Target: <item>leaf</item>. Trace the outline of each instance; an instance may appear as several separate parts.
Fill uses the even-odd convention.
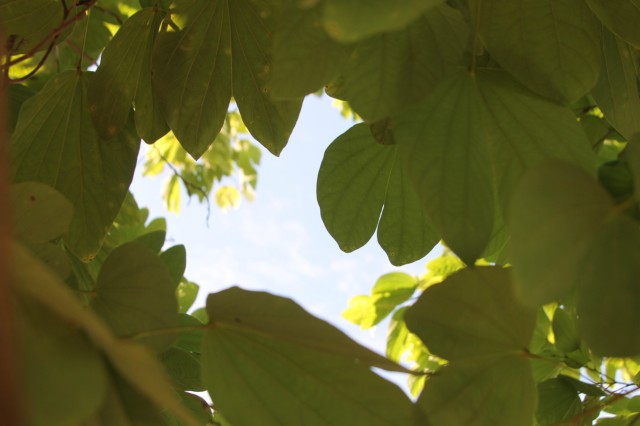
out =
[[[178,300],[178,313],[186,313],[191,307],[195,301],[199,291],[199,287],[198,285],[183,278],[180,282],[176,289],[176,296]]]
[[[166,230],[158,230],[145,233],[137,237],[133,241],[139,244],[144,246],[155,254],[158,254],[162,248],[165,242],[166,236]]]
[[[13,45],[9,44],[16,52],[25,53],[39,45],[38,50],[45,50],[53,40],[45,43],[41,43],[52,31],[62,23],[63,15],[63,7],[60,2],[53,0],[0,0],[0,25],[3,29],[3,33],[10,37],[14,35]]]
[[[99,352],[90,344],[79,330],[70,327],[64,322],[37,304],[22,302],[16,320],[20,343],[22,377],[29,407],[28,414],[32,425],[59,425],[74,424],[89,416],[101,403],[104,397],[107,380],[106,369]]]
[[[87,261],[96,254],[126,195],[135,167],[139,144],[136,134],[126,127],[118,137],[108,141],[99,141],[90,119],[85,98],[87,82],[85,74],[67,70],[50,79],[43,89],[24,103],[16,129],[11,140],[11,160],[15,182],[36,181],[52,186],[68,199],[74,205],[74,215],[65,238],[68,247],[79,257]]]
[[[361,0],[346,2],[338,0],[328,0],[323,3],[324,21],[324,26],[327,32],[337,40],[349,42],[356,41],[380,32],[399,29],[403,28],[413,20],[419,17],[423,12],[439,5],[438,1],[430,0],[399,0],[392,2],[381,0],[369,1]]]
[[[11,244],[11,254],[15,267],[11,272],[12,276],[10,282],[15,292],[26,299],[37,301],[48,309],[57,317],[69,324],[74,324],[85,333],[104,354],[114,368],[139,392],[156,405],[170,411],[180,418],[185,425],[195,425],[192,415],[180,405],[159,362],[142,345],[116,339],[112,333],[97,316],[83,306],[63,282],[59,281],[55,276],[18,244]]]
[[[200,362],[195,356],[184,350],[172,347],[163,352],[159,355],[159,359],[164,365],[173,382],[175,389],[201,392],[205,390],[200,381]]]
[[[177,289],[182,281],[186,266],[186,250],[184,245],[175,245],[162,252],[159,257],[169,274],[173,288]]]
[[[327,229],[343,251],[350,252],[364,245],[371,237],[376,229],[386,194],[389,177],[395,158],[395,148],[376,144],[366,124],[356,124],[334,141],[326,151],[319,171],[317,185],[317,195],[323,221]]]
[[[595,21],[586,4],[581,0],[523,0],[515,2],[510,0],[475,0],[472,5],[481,37],[492,57],[519,81],[537,93],[564,103],[569,103],[577,100],[590,91],[596,83],[600,70],[600,52],[598,44],[599,35]]]
[[[509,223],[512,235],[511,244],[511,257],[514,267],[512,271],[519,295],[519,299],[530,305],[539,305],[558,299],[569,292],[575,285],[582,260],[591,246],[595,234],[611,211],[613,206],[610,197],[585,171],[565,163],[550,161],[533,169],[523,177],[518,189],[513,196],[509,217]]]
[[[284,9],[279,18],[273,39],[273,71],[272,88],[274,97],[287,98],[300,97],[316,91],[328,83],[340,70],[342,66],[346,61],[351,50],[350,46],[335,41],[330,38],[322,27],[322,18],[321,7],[317,6],[311,9],[304,9],[297,5],[293,5]]]
[[[437,242],[437,237],[422,213],[415,194],[404,176],[397,157],[395,146],[377,144],[366,125],[362,123],[354,126],[335,140],[327,149],[320,168],[317,184],[317,195],[323,221],[327,229],[343,251],[350,252],[363,246],[371,237],[380,221],[378,239],[393,263],[398,264],[409,263],[426,255]],[[385,208],[381,215],[383,203]]]
[[[177,322],[178,326],[186,326],[194,328],[182,332],[178,335],[174,346],[189,352],[200,354],[201,350],[202,342],[204,334],[204,324],[198,319],[193,316],[182,313],[178,314]],[[202,326],[202,329],[197,328]]]
[[[417,403],[424,413],[430,424],[441,426],[456,426],[460,425],[479,426],[499,426],[532,425],[536,404],[536,389],[532,377],[529,362],[525,357],[512,355],[500,356],[489,355],[454,361],[427,380],[423,391]]]
[[[569,384],[561,379],[551,379],[539,384],[538,387],[538,409],[536,415],[536,420],[540,426],[555,425],[565,420],[582,415],[582,403],[575,389]]]
[[[11,228],[14,237],[28,243],[44,243],[60,236],[67,231],[73,215],[73,205],[61,194],[49,186],[35,182],[25,182],[11,186],[10,201],[12,221]]]
[[[373,288],[371,296],[357,296],[350,301],[349,306],[342,314],[344,318],[354,323],[360,325],[364,330],[377,324],[389,315],[396,307],[410,298],[414,293],[418,283],[416,278],[404,273],[396,272],[385,274],[379,278]]]
[[[171,279],[162,262],[155,254],[142,245],[132,242],[114,249],[105,261],[98,277],[95,291],[97,296],[91,301],[91,306],[113,329],[116,334],[122,336],[130,336],[147,331],[171,327],[176,325],[177,304]],[[162,335],[143,340],[158,349],[169,346],[173,340],[172,335]]]
[[[547,158],[562,158],[592,170],[595,160],[585,136],[571,112],[539,97],[513,82],[505,72],[482,70],[473,75],[466,72],[455,73],[440,85],[427,100],[398,119],[393,130],[400,149],[404,165],[416,188],[424,210],[446,243],[470,266],[482,254],[491,238],[496,215],[494,193],[498,194],[498,205],[504,212],[516,184],[525,170]]]
[[[637,285],[637,278],[640,273],[640,230],[637,223],[628,217],[620,215],[609,220],[592,242],[589,250],[576,272],[576,280],[581,284],[581,290],[578,294],[578,311],[579,319],[578,326],[581,334],[593,352],[598,355],[620,357],[634,356],[640,354],[640,341],[635,332],[640,321],[640,313],[637,308],[637,304],[640,299],[640,290]]]
[[[432,286],[426,289],[415,304],[405,312],[404,317],[409,330],[419,336],[432,353],[449,360],[455,360],[467,357],[523,351],[528,347],[534,329],[536,316],[535,311],[524,307],[516,301],[508,270],[498,267],[475,267],[464,269],[452,275],[440,284]]]
[[[159,95],[159,102],[171,129],[186,150],[195,158],[200,157],[214,140],[223,124],[232,94],[248,129],[257,140],[277,156],[285,146],[299,114],[301,100],[278,101],[273,99],[271,91],[271,50],[273,21],[277,13],[271,2],[252,2],[248,0],[229,2],[200,2],[189,0],[180,0],[176,2],[176,15],[172,19],[180,24],[179,30],[166,30],[160,33],[154,49],[154,83]]]
[[[594,88],[592,94],[606,118],[625,138],[630,139],[636,134],[640,132],[638,121],[640,117],[640,94],[638,88],[636,67],[638,56],[634,49],[616,37],[604,28],[602,34],[602,48],[604,57],[602,71],[597,84]]]
[[[231,424],[252,424],[258,419],[263,426],[276,426],[292,424],[321,425],[340,423],[357,426],[410,424],[413,406],[400,389],[371,372],[367,366],[341,355],[301,343],[298,339],[285,339],[249,330],[235,329],[230,325],[216,322],[216,327],[207,330],[203,343],[202,366],[202,377],[215,405]],[[216,310],[210,303],[209,308],[212,317]],[[287,331],[280,331],[280,335],[284,336]]]
[[[150,88],[151,80],[150,60],[153,44],[164,13],[155,8],[147,8],[141,10],[125,21],[122,26],[104,50],[101,56],[100,65],[89,85],[87,98],[92,119],[101,138],[107,140],[119,133],[128,120],[129,113],[139,88],[144,85],[143,80],[147,80],[146,85]]]
[[[635,47],[640,49],[640,1],[636,0],[587,0],[587,4],[605,26],[612,32]]]
[[[389,371],[408,372],[408,370],[357,344],[336,328],[313,316],[291,300],[262,292],[247,291],[237,287],[233,287],[208,296],[206,310],[214,329],[220,328],[225,329],[231,327],[236,333],[252,335],[258,334],[273,340],[287,342],[296,346],[307,347],[317,351],[337,355],[359,363],[384,369]]]
[[[555,345],[561,352],[568,353],[572,352],[580,348],[580,340],[574,319],[565,309],[559,308],[555,310],[552,323],[553,331],[555,338]]]
[[[387,336],[386,356],[393,361],[400,363],[404,354],[407,349],[405,345],[407,339],[409,335],[409,331],[404,320],[404,314],[408,307],[402,307],[397,310],[393,314],[389,324],[389,330]]]
[[[445,5],[440,5],[430,10],[405,29],[381,34],[365,40],[356,45],[341,74],[327,90],[330,95],[348,101],[355,111],[367,121],[374,121],[396,114],[410,105],[427,97],[444,77],[455,70],[458,63],[462,58],[467,41],[468,29],[461,15],[457,10]]]

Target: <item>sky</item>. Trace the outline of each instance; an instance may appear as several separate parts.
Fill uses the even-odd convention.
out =
[[[437,247],[426,259],[398,268],[392,266],[374,236],[365,247],[351,253],[343,253],[323,226],[315,193],[317,175],[326,147],[354,123],[343,118],[331,104],[331,98],[310,96],[305,100],[299,120],[287,146],[278,158],[264,150],[258,172],[258,181],[255,201],[242,200],[240,208],[226,212],[220,211],[212,200],[210,217],[207,222],[207,208],[194,198],[189,203],[185,192],[181,198],[183,205],[178,215],[166,211],[161,195],[163,176],[155,178],[142,177],[141,158],[131,189],[140,206],[149,208],[151,217],[165,217],[167,221],[167,239],[174,244],[184,244],[187,249],[186,278],[202,286],[194,307],[204,306],[206,295],[235,285],[250,290],[261,290],[293,299],[314,315],[333,324],[364,345],[384,354],[387,322],[369,330],[362,330],[340,316],[352,296],[368,294],[378,277],[387,272],[401,271],[414,275],[423,275],[428,260],[441,252]]]

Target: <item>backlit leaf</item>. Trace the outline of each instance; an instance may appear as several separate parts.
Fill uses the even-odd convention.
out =
[[[609,30],[631,44],[636,48],[640,48],[640,1],[636,0],[587,0],[586,2],[592,10]]]
[[[453,360],[474,356],[522,351],[528,347],[534,328],[536,316],[535,311],[524,307],[516,301],[509,271],[499,267],[476,267],[464,269],[452,275],[439,284],[427,288],[415,304],[406,311],[404,317],[409,330],[419,336],[432,353],[449,360]]]
[[[598,42],[599,35],[595,21],[586,3],[582,0],[475,0],[473,6],[477,11],[472,13],[477,19],[480,35],[492,57],[519,81],[538,93],[562,102],[572,102],[589,92],[596,82],[600,71],[600,54]]]
[[[400,29],[429,9],[438,6],[439,2],[435,0],[398,0],[391,2],[380,0],[369,1],[361,0],[350,1],[328,0],[323,2],[324,10],[324,26],[328,33],[337,40],[348,41],[355,41],[372,35],[379,32]]]
[[[14,181],[19,182],[34,180],[50,185],[62,193],[74,205],[74,213],[70,228],[65,240],[74,253],[83,259],[90,260],[98,250],[108,229],[119,211],[132,178],[139,147],[137,136],[128,126],[115,138],[105,141],[98,139],[88,112],[86,97],[87,76],[75,71],[67,71],[54,76],[42,90],[24,103],[17,126],[12,138],[11,162],[14,172]]]
[[[537,393],[528,359],[514,354],[504,356],[482,356],[452,362],[426,381],[425,387],[418,401],[419,406],[431,425],[446,426],[528,426],[532,424],[536,405]]]
[[[592,93],[595,100],[607,119],[622,135],[628,139],[640,132],[640,97],[637,80],[637,66],[638,56],[635,50],[605,29],[602,30],[602,47],[604,58],[604,63],[599,80]]]
[[[113,250],[102,266],[96,285],[96,296],[91,303],[92,307],[113,329],[119,336],[129,336],[146,331],[170,327],[176,325],[177,304],[171,279],[161,260],[152,252],[142,245],[135,243],[128,243]],[[155,348],[167,347],[172,341],[174,336],[162,335],[145,340]]]
[[[552,379],[538,384],[538,396],[539,406],[536,415],[536,420],[540,426],[547,426],[556,425],[564,420],[579,416],[582,412],[582,403],[576,390],[568,383],[561,379]]]

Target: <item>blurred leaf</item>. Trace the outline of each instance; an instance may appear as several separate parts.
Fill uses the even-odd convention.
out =
[[[631,44],[636,48],[640,48],[640,30],[638,24],[640,21],[640,1],[636,0],[587,0],[587,3],[591,9],[608,29],[624,40]]]
[[[186,313],[193,304],[197,296],[199,289],[198,285],[183,278],[180,282],[176,289],[176,296],[178,300],[178,312],[182,313]]]
[[[165,367],[168,373],[171,378],[175,388],[179,390],[187,390],[197,392],[201,392],[205,390],[200,381],[200,362],[195,356],[184,350],[172,347],[159,354],[159,358]]]
[[[540,426],[550,426],[560,423],[564,420],[579,416],[582,412],[582,402],[574,388],[572,386],[561,379],[552,379],[538,384],[538,409],[536,415],[536,420]]]
[[[565,309],[559,308],[555,311],[552,323],[553,331],[555,338],[555,345],[561,352],[569,353],[580,348],[580,340],[574,319]]]
[[[169,248],[160,254],[159,257],[163,263],[169,274],[173,288],[176,288],[177,296],[179,295],[179,287],[183,280],[183,276],[186,268],[186,250],[184,245],[176,245]],[[178,301],[179,305],[181,304],[179,299]]]

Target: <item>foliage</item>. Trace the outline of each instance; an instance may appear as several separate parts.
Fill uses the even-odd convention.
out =
[[[0,0],[3,88],[7,95],[11,185],[7,202],[12,206],[9,277],[16,350],[19,354],[21,387],[9,391],[21,393],[26,424],[67,425],[71,424],[366,425],[470,425],[635,424],[639,418],[640,359],[639,317],[640,177],[638,63],[640,4],[637,0],[405,0],[399,1],[185,0]],[[344,316],[366,329],[390,317],[386,358],[370,351],[284,297],[233,288],[208,296],[206,308],[190,311],[199,287],[184,277],[187,250],[182,246],[165,247],[166,225],[140,208],[128,192],[142,140],[149,144],[144,167],[148,176],[171,170],[164,199],[175,211],[182,182],[188,194],[206,201],[217,184],[216,201],[224,209],[253,194],[261,151],[249,141],[249,134],[276,156],[286,147],[304,98],[323,89],[338,102],[345,116],[362,118],[328,147],[319,171],[317,193],[323,222],[342,250],[353,251],[367,243],[373,234],[394,265],[420,260],[441,240],[448,248],[445,256],[432,261],[422,278],[396,272],[382,276],[369,295],[353,298]],[[372,371],[373,367],[409,374],[414,401]],[[208,390],[212,405],[193,393]],[[235,187],[223,179],[240,176]]]

